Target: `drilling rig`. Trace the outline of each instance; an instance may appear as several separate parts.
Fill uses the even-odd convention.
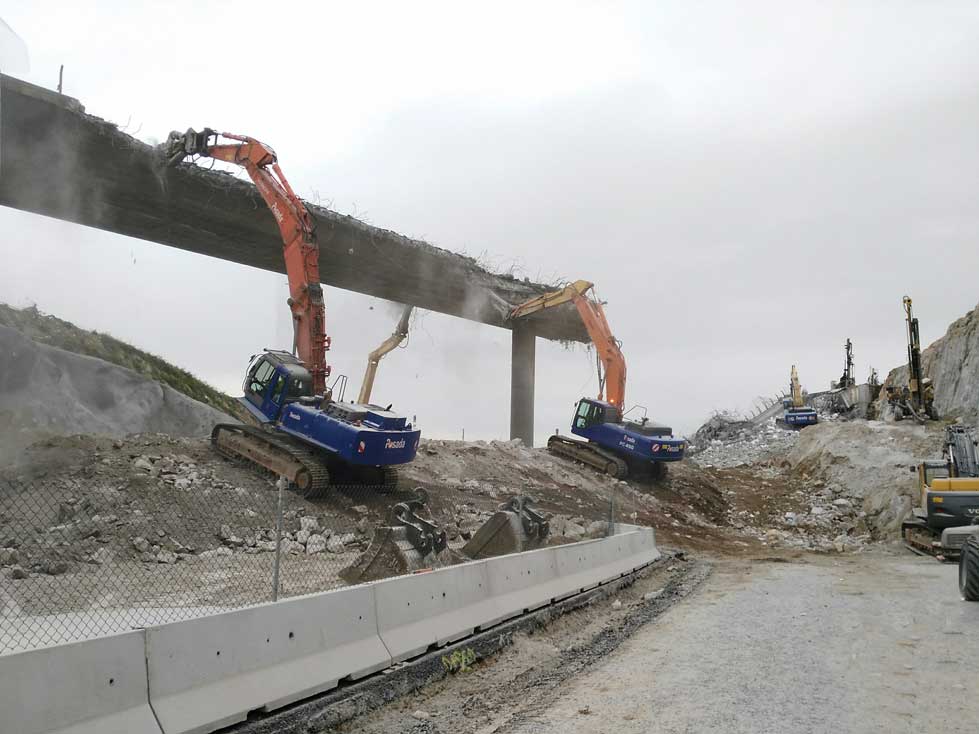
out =
[[[918,319],[913,315],[912,298],[904,296],[903,305],[906,316],[906,332],[909,376],[907,385],[902,387],[894,386],[887,386],[887,399],[895,419],[900,420],[909,417],[923,424],[927,419],[938,420],[938,415],[934,406],[934,389],[931,379],[924,376],[922,366]]]

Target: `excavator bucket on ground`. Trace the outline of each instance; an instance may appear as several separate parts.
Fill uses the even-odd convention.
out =
[[[536,549],[546,542],[549,532],[549,526],[543,515],[531,507],[532,498],[518,495],[500,506],[498,511],[478,529],[462,550],[463,555],[471,559],[479,559]]]
[[[432,520],[419,514],[428,502],[427,492],[420,488],[416,490],[416,499],[396,504],[392,509],[391,525],[377,528],[367,549],[353,564],[340,572],[340,577],[349,584],[357,584],[410,573],[451,563],[453,558],[445,558],[448,553],[446,535]]]

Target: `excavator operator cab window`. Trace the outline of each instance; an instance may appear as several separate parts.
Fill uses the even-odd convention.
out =
[[[949,473],[947,465],[937,466],[930,466],[926,465],[924,468],[924,481],[927,486],[931,485],[933,480],[937,478],[949,478]]]
[[[288,394],[289,398],[297,399],[311,394],[312,381],[310,376],[293,375],[289,381]]]
[[[265,392],[271,378],[275,371],[273,364],[265,358],[258,360],[248,374],[244,388],[245,393],[250,401],[260,406],[263,400]]]
[[[584,400],[579,402],[578,408],[576,413],[575,424],[576,428],[586,428],[600,422],[604,413],[602,407],[588,401]]]
[[[285,376],[281,374],[275,377],[276,382],[271,393],[271,401],[277,405],[281,406],[287,380]]]

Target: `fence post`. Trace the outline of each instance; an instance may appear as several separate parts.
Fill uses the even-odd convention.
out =
[[[277,602],[279,591],[280,560],[281,552],[282,526],[282,494],[287,481],[284,476],[280,476],[276,483],[277,492],[276,511],[276,544],[273,571],[273,579],[272,600]]]
[[[615,489],[614,487],[609,487],[609,504],[606,536],[609,537],[615,534],[615,499],[614,495]]]

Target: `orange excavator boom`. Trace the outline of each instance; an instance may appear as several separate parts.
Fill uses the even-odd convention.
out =
[[[604,371],[604,381],[600,380],[598,400],[606,400],[623,411],[624,408],[626,383],[626,362],[618,341],[612,333],[604,312],[602,303],[587,294],[594,289],[593,283],[579,279],[559,290],[536,297],[510,310],[509,319],[515,319],[525,317],[542,310],[570,302],[574,303],[595,347]]]
[[[288,304],[292,314],[294,330],[293,350],[311,372],[314,394],[325,394],[330,368],[326,363],[326,354],[331,344],[325,330],[325,307],[319,273],[319,254],[314,221],[302,201],[294,192],[279,166],[274,149],[253,138],[227,133],[222,133],[206,128],[199,132],[192,130],[171,133],[167,142],[167,155],[172,166],[190,156],[202,156],[238,165],[246,171],[273,215],[280,230],[290,293]],[[220,142],[221,138],[235,142]]]

